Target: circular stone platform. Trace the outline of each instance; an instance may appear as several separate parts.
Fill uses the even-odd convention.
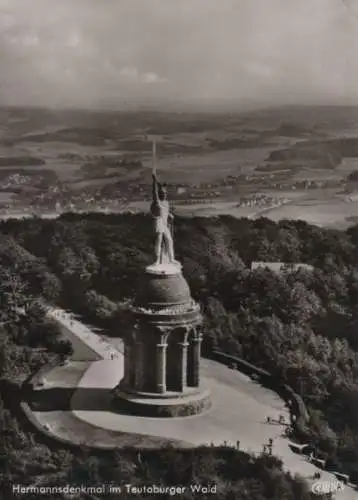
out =
[[[182,264],[178,261],[171,263],[153,264],[146,267],[146,272],[151,274],[162,275],[171,275],[180,274],[182,269]]]
[[[211,394],[209,389],[195,388],[182,394],[174,393],[167,393],[162,395],[145,393],[133,393],[123,390],[118,386],[114,391],[113,403],[112,407],[114,411],[132,413],[137,416],[162,418],[181,417],[196,415],[204,412],[210,409],[211,405]]]

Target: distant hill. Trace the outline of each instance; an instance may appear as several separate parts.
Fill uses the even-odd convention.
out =
[[[45,165],[46,163],[45,159],[27,156],[18,156],[14,157],[10,156],[1,157],[0,155],[0,168],[3,167],[24,166],[24,167],[29,166],[34,166],[39,165],[37,166]]]
[[[297,143],[289,148],[273,151],[269,155],[267,159],[272,162],[279,161],[295,160],[299,159],[306,160],[314,160],[326,162],[326,167],[333,167],[338,166],[344,157],[358,157],[358,138],[345,138],[341,139],[336,139],[320,141],[312,140]]]

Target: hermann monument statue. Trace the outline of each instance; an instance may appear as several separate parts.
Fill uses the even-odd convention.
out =
[[[168,417],[192,415],[208,409],[211,405],[210,392],[204,385],[200,375],[200,359],[202,336],[200,327],[202,320],[199,305],[192,299],[189,287],[182,273],[182,265],[175,259],[172,226],[173,218],[167,198],[166,188],[158,180],[155,170],[155,144],[153,144],[152,202],[150,208],[154,223],[155,249],[155,262],[145,268],[141,277],[134,303],[131,307],[132,327],[125,333],[124,376],[114,391],[114,408],[122,409],[137,414],[155,417]]]
[[[173,222],[174,216],[171,212],[169,203],[167,196],[166,186],[158,181],[156,173],[156,143],[153,141],[153,161],[152,184],[152,201],[150,209],[154,221],[155,243],[155,261],[154,266],[158,266],[160,264],[170,264],[180,266],[179,262],[175,260],[174,252],[173,229]]]
[[[174,257],[174,244],[172,231],[170,225],[172,226],[174,216],[170,211],[170,207],[167,198],[166,188],[158,182],[155,172],[152,174],[153,184],[152,190],[153,194],[153,200],[151,206],[151,211],[154,221],[154,226],[156,238],[155,245],[155,256],[156,258],[155,265],[166,263],[171,264],[179,264]]]

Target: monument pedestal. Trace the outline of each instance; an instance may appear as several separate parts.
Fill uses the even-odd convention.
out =
[[[200,328],[202,319],[199,306],[192,300],[189,287],[182,273],[180,263],[149,265],[145,270],[134,305],[131,310],[133,318],[133,327],[124,340],[125,344],[125,376],[114,391],[114,409],[123,410],[150,417],[174,417],[192,415],[210,408],[210,391],[200,382],[200,346],[202,338]]]
[[[128,412],[132,414],[145,417],[164,418],[183,417],[198,414],[210,409],[211,405],[210,390],[202,387],[198,390],[188,391],[179,395],[175,392],[167,392],[161,396],[156,393],[149,393],[129,392],[121,389],[120,385],[114,390],[114,402],[113,406],[114,410]]]

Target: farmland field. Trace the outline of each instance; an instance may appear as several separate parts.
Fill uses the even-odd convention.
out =
[[[46,189],[76,193],[80,197],[91,197],[94,191],[106,198],[124,198],[138,209],[139,200],[150,195],[152,139],[156,139],[158,174],[170,185],[170,198],[175,199],[178,185],[185,185],[181,199],[187,197],[187,204],[178,206],[176,212],[188,215],[207,215],[230,213],[235,216],[266,216],[276,220],[287,217],[302,218],[318,224],[341,226],[348,224],[358,215],[356,203],[348,198],[356,189],[355,171],[358,177],[358,107],[295,107],[234,114],[200,114],[178,113],[61,111],[14,108],[0,109],[2,124],[0,139],[1,194],[0,203],[11,199],[8,176],[17,170],[30,177],[17,184],[15,191],[21,201],[22,190],[27,193],[23,200],[31,203],[31,193],[41,192],[46,197]],[[277,199],[261,206],[237,203],[256,193]],[[195,198],[206,199],[206,205],[194,203]],[[133,195],[139,185],[145,186]]]

